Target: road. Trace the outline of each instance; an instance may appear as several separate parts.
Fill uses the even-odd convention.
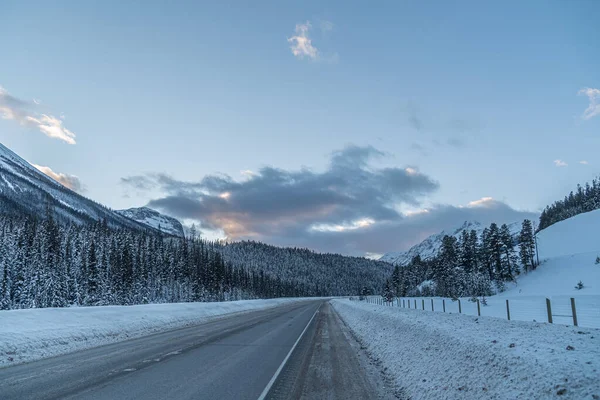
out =
[[[309,301],[265,310],[225,317],[195,326],[161,333],[16,366],[0,369],[0,398],[4,400],[19,399],[236,399],[357,399],[388,398],[383,392],[375,374],[361,358],[347,331],[329,304],[323,301]]]

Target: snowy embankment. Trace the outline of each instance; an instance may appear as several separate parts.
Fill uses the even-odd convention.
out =
[[[149,334],[198,324],[221,316],[269,308],[304,300],[300,298],[286,298],[284,299],[252,300],[227,302],[159,304],[128,306],[113,306],[31,309],[0,311],[0,367],[39,359],[142,336]]]
[[[549,398],[578,399],[599,399],[600,393],[600,330],[528,322],[508,321],[491,318],[403,309],[347,300],[332,300],[334,307],[372,357],[380,361],[382,366],[411,399],[545,399]]]

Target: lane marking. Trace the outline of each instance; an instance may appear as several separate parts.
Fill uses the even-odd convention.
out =
[[[320,304],[300,335],[277,370],[257,400],[265,400],[269,392],[288,360],[300,341],[315,317],[319,311],[321,304]]]

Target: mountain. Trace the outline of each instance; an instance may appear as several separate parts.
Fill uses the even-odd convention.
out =
[[[422,259],[426,260],[437,255],[441,247],[443,237],[447,235],[453,236],[459,239],[463,231],[469,232],[474,229],[479,237],[485,228],[482,224],[476,221],[465,221],[460,227],[450,232],[442,231],[439,233],[431,235],[420,243],[412,247],[408,251],[394,252],[390,252],[383,255],[379,260],[387,262],[396,265],[403,266],[408,264],[415,256],[419,255]],[[520,232],[521,226],[521,222],[514,222],[507,225],[514,238]]]
[[[132,208],[124,210],[117,210],[116,212],[130,219],[131,219],[167,234],[182,237],[184,237],[184,230],[182,224],[175,218],[167,216],[147,207],[141,207],[139,208]]]
[[[0,213],[4,214],[19,215],[27,214],[41,216],[45,215],[48,208],[52,209],[57,220],[62,223],[73,222],[79,224],[91,223],[100,220],[106,220],[109,226],[120,228],[148,229],[148,227],[115,212],[104,206],[82,196],[48,177],[2,144],[0,144]]]

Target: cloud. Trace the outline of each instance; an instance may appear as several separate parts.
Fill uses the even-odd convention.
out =
[[[589,162],[585,160],[582,160],[578,162],[580,163],[578,164],[587,165],[589,164]]]
[[[552,162],[554,163],[556,167],[565,167],[569,164],[564,161],[559,159],[557,159]]]
[[[201,221],[204,228],[222,230],[228,238],[236,239],[248,237],[268,237],[293,231],[334,230],[345,230],[353,227],[364,228],[366,223],[375,224],[400,218],[396,205],[401,204],[419,205],[421,197],[437,190],[438,184],[414,168],[372,168],[371,161],[386,155],[373,147],[349,146],[331,154],[329,166],[324,172],[316,172],[306,169],[288,171],[272,167],[264,167],[242,180],[237,181],[226,175],[208,175],[198,182],[183,182],[163,174],[153,174],[123,178],[122,183],[137,189],[160,190],[165,196],[149,202],[151,207],[160,208],[177,217]]]
[[[373,147],[349,146],[331,154],[328,167],[322,173],[307,169],[285,170],[273,167],[264,167],[238,181],[226,175],[208,175],[196,182],[181,181],[165,174],[156,173],[123,178],[121,183],[139,190],[158,191],[162,194],[149,202],[149,206],[184,220],[199,221],[202,228],[224,233],[230,239],[255,239],[278,245],[307,247],[321,251],[328,251],[354,255],[377,254],[393,250],[402,250],[443,229],[452,229],[467,220],[475,220],[488,224],[492,222],[509,222],[536,217],[531,213],[517,211],[505,204],[488,197],[473,201],[463,206],[435,205],[424,208],[423,203],[426,197],[436,192],[439,186],[435,180],[419,171],[415,166],[376,168],[372,161],[386,157],[385,153]],[[402,213],[401,209],[416,210]]]
[[[290,48],[294,56],[300,59],[304,59],[306,57],[312,60],[316,60],[319,56],[319,52],[317,48],[312,45],[312,41],[309,36],[309,32],[312,27],[309,21],[304,24],[297,24],[295,28],[295,35],[287,39],[291,44]]]
[[[61,184],[66,187],[76,192],[81,193],[85,192],[85,187],[77,176],[62,173],[58,173],[54,171],[49,167],[32,164],[34,167],[49,177],[53,179]]]
[[[13,120],[22,125],[37,128],[48,137],[58,139],[70,144],[76,144],[75,138],[76,134],[63,126],[63,121],[59,118],[46,114],[35,111],[39,106],[40,102],[36,99],[31,103],[21,100],[9,94],[5,89],[0,86],[0,115],[2,119]]]
[[[589,88],[588,87],[581,89],[578,93],[578,95],[584,95],[588,97],[589,101],[589,105],[586,109],[582,115],[582,118],[586,120],[590,119],[596,116],[600,115],[600,89]]]

